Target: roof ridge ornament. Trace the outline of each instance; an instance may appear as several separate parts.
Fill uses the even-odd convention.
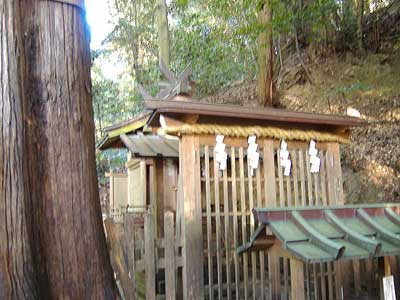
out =
[[[164,76],[166,80],[160,81],[158,85],[160,89],[157,95],[157,98],[163,100],[172,100],[175,96],[182,95],[190,95],[192,89],[189,78],[192,74],[192,65],[190,62],[181,73],[177,75],[161,60],[160,61],[159,69]],[[139,91],[144,99],[157,100],[149,94],[145,89],[141,83],[138,84]]]

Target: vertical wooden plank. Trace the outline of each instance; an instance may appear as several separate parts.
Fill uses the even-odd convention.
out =
[[[212,251],[214,250],[212,246],[212,238],[213,232],[212,234],[211,203],[211,196],[210,179],[209,146],[205,146],[205,176],[206,184],[205,182],[206,194],[206,203],[207,225],[207,245],[208,267],[208,277],[209,295],[209,299],[212,300],[214,299],[213,284],[213,258]]]
[[[237,199],[236,176],[236,157],[235,148],[231,146],[231,169],[232,187],[232,191],[233,213],[233,219],[234,241],[233,241],[236,250],[239,245],[238,240],[238,222]],[[239,265],[239,258],[237,253],[235,250],[234,255],[235,278],[235,284],[236,300],[240,300],[240,290],[239,286],[240,282]]]
[[[164,235],[164,201],[165,197],[164,192],[164,173],[163,160],[157,157],[154,161],[154,182],[156,182],[155,187],[155,198],[157,211],[155,216],[157,221],[155,224],[157,225],[157,234],[156,238],[162,238]]]
[[[366,281],[367,291],[368,295],[372,295],[374,284],[374,274],[373,263],[373,259],[369,258],[370,259],[366,259],[365,264],[365,269]]]
[[[300,178],[301,194],[301,204],[302,206],[306,206],[307,204],[305,178],[304,162],[304,158],[303,151],[301,150],[298,151],[299,159]]]
[[[177,167],[173,159],[163,159],[163,185],[164,205],[164,210],[169,211],[175,212],[177,203]]]
[[[284,282],[284,291],[282,299],[285,300],[289,299],[288,298],[289,290],[289,274],[288,270],[289,266],[288,261],[289,263],[289,259],[285,258],[283,258],[283,262]]]
[[[400,277],[399,270],[398,261],[398,257],[394,256],[390,256],[389,258],[392,275],[394,276],[395,292],[396,290],[398,294],[399,286],[399,275]]]
[[[265,140],[264,143],[263,155],[264,173],[264,187],[266,203],[266,207],[277,207],[276,188],[275,161],[274,155],[273,140]],[[268,271],[270,287],[270,299],[280,299],[281,295],[280,272],[279,257],[275,255],[269,254],[268,257]]]
[[[335,263],[334,261],[335,280],[335,286],[336,300],[343,300],[344,298],[344,293],[342,281],[342,272],[341,263],[337,261]]]
[[[229,218],[229,203],[228,186],[228,182],[227,167],[223,172],[223,186],[224,208],[224,222],[225,228],[224,226],[225,239],[225,243],[224,247],[225,247],[226,269],[226,277],[227,295],[227,299],[229,300],[232,298],[231,287],[231,261],[230,263],[231,254],[230,256],[231,249],[229,233],[230,229]]]
[[[280,161],[280,151],[278,148],[277,153],[277,158],[278,174],[278,178],[279,182],[278,183],[279,187],[280,205],[282,207],[284,207],[286,202],[285,200],[284,189],[284,184],[282,167]]]
[[[315,262],[312,266],[313,266],[313,270],[314,288],[314,298],[315,300],[319,300],[320,299],[319,282],[317,274],[318,276],[318,269],[317,271],[318,266]]]
[[[351,261],[353,262],[352,263],[354,275],[354,284],[355,296],[359,297],[361,292],[361,280],[360,265],[360,261],[356,259]]]
[[[297,153],[294,149],[292,152],[291,150],[292,164],[293,183],[294,187],[294,204],[296,207],[300,205],[299,193],[298,177],[297,157]]]
[[[239,164],[240,182],[240,186],[241,208],[241,214],[242,236],[242,241],[244,244],[247,240],[246,215],[246,203],[245,186],[244,177],[245,179],[244,160],[243,147],[239,147]],[[243,258],[244,288],[244,299],[248,299],[248,253],[243,253]]]
[[[315,200],[314,205],[318,206],[321,205],[320,196],[320,192],[319,177],[320,173],[315,173],[313,174],[314,180],[314,186]]]
[[[312,206],[314,204],[312,192],[312,178],[310,170],[310,162],[308,152],[306,152],[305,155],[307,179],[307,183],[308,199],[308,205]]]
[[[274,207],[277,205],[276,194],[276,185],[275,168],[274,159],[273,140],[264,140],[263,156],[264,178],[264,190],[266,205],[268,207]]]
[[[216,237],[216,244],[217,268],[218,290],[218,299],[221,300],[223,295],[222,294],[222,271],[221,250],[222,252],[221,245],[221,229],[220,198],[220,192],[219,185],[220,181],[219,176],[219,164],[215,159],[216,155],[215,148],[214,150],[214,157],[213,161],[214,171],[214,195],[215,211]]]
[[[325,159],[326,174],[327,180],[327,189],[328,203],[331,204],[336,204],[334,182],[335,177],[334,162],[333,154],[332,149],[332,144],[328,143],[327,145],[327,149]]]
[[[131,214],[127,213],[125,216],[124,229],[124,238],[126,242],[127,247],[128,269],[129,276],[131,280],[133,294],[135,295],[136,290],[135,271],[135,258],[134,237],[134,216]]]
[[[253,184],[253,176],[251,176],[250,162],[248,157],[247,159],[247,171],[248,187],[249,209],[250,213],[254,207],[254,203]],[[256,284],[257,280],[256,263],[256,253],[253,251],[251,254],[251,260],[252,282],[252,291],[253,299],[256,300],[256,289],[257,291]],[[250,214],[250,233],[254,232],[255,223],[253,214]]]
[[[333,281],[334,280],[333,277],[332,263],[330,262],[327,263],[328,286],[328,290],[329,300],[333,300],[334,298]]]
[[[340,152],[340,148],[338,143],[334,143],[329,146],[331,148],[333,156],[334,174],[334,190],[335,194],[336,204],[341,205],[345,204],[344,203],[343,185],[342,174],[341,165]]]
[[[320,263],[320,272],[321,290],[321,298],[322,300],[326,300],[327,298],[326,282],[325,271],[325,265],[324,263]]]
[[[259,252],[260,270],[260,298],[263,300],[265,299],[265,284],[266,286],[265,279],[265,272],[264,268],[265,264],[265,254],[264,250]],[[256,172],[256,177],[257,205],[259,207],[263,207],[262,204],[262,193],[261,180],[261,176],[260,165]]]
[[[148,173],[149,183],[148,187],[149,191],[148,193],[149,199],[149,203],[152,210],[154,220],[155,238],[159,237],[158,236],[158,212],[157,189],[157,183],[156,164],[155,159],[152,159],[150,164],[148,165],[148,169],[149,175]]]
[[[180,165],[182,177],[183,200],[184,198],[183,209],[183,280],[184,300],[204,299],[203,266],[202,216],[201,205],[200,168],[199,139],[197,136],[183,136],[180,141]]]
[[[166,300],[176,300],[176,274],[175,253],[174,216],[173,212],[167,210],[164,214],[165,248],[165,282],[166,288],[165,292]]]
[[[155,232],[154,219],[153,214],[147,214],[146,213],[144,223],[145,247],[145,269],[146,289],[145,287],[146,293],[146,300],[156,300],[155,271]]]
[[[292,259],[290,260],[291,278],[291,299],[296,300],[305,300],[305,294],[304,273],[304,263],[300,261]]]
[[[322,150],[320,152],[319,156],[321,160],[320,173],[320,177],[321,193],[321,197],[323,206],[326,206],[327,204],[326,182],[325,160],[325,156]]]

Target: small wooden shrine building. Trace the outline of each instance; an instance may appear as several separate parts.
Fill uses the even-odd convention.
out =
[[[189,101],[150,100],[144,100],[144,111],[140,116],[107,129],[106,135],[99,145],[99,149],[128,148],[127,175],[111,175],[110,217],[124,224],[125,256],[135,294],[138,298],[193,299],[302,299],[291,292],[293,285],[303,284],[292,280],[295,273],[289,256],[253,248],[258,239],[251,237],[259,230],[276,235],[281,243],[290,237],[280,237],[274,227],[266,226],[257,214],[260,208],[324,207],[344,204],[343,185],[340,158],[340,143],[349,143],[350,127],[363,125],[362,121],[356,118],[315,114],[276,109],[207,104]],[[338,264],[339,255],[333,259],[304,260],[311,271],[301,278],[305,280],[309,299],[343,299],[343,295],[379,294],[379,281],[371,275],[379,266],[373,255],[362,261]],[[246,244],[254,251],[240,253],[236,249]],[[294,229],[287,232],[290,236],[303,229]],[[297,213],[286,213],[292,217]]]

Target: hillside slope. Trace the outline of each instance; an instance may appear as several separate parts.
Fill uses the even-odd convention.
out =
[[[392,201],[400,202],[400,48],[389,54],[372,54],[360,59],[349,53],[341,56],[332,56],[324,58],[313,54],[311,49],[301,54],[311,74],[312,84],[310,82],[295,55],[286,60],[277,80],[280,96],[281,106],[292,110],[344,115],[350,107],[360,112],[361,117],[369,122],[369,126],[353,129],[351,146],[343,146],[343,155],[342,160],[346,198],[349,203]],[[256,82],[232,86],[221,94],[203,99],[208,102],[227,103],[246,105],[253,105],[257,96]]]

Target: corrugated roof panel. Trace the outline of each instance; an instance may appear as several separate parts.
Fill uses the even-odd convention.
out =
[[[346,226],[350,229],[359,232],[364,235],[372,235],[376,234],[376,230],[367,226],[362,220],[355,218],[344,218],[342,219],[341,219],[345,226]]]
[[[125,135],[121,135],[121,140],[133,155],[137,157],[168,157],[175,158],[179,157],[179,142],[178,138],[174,137],[170,137],[157,135],[149,135],[138,133],[140,134]]]
[[[337,238],[343,238],[344,234],[327,221],[323,219],[318,219],[316,220],[309,220],[309,223],[321,234],[327,237],[332,239]]]
[[[392,222],[385,216],[379,216],[373,218],[382,226],[386,229],[397,234],[400,234],[400,226],[397,225]]]
[[[291,243],[287,245],[287,249],[292,252],[297,257],[302,260],[309,261],[311,261],[317,257],[319,258],[319,261],[331,261],[332,259],[332,255],[326,251],[315,245],[309,242],[301,242],[297,243]]]
[[[284,237],[285,241],[290,242],[306,240],[308,240],[308,238],[301,229],[296,226],[293,221],[277,221],[270,224],[274,227],[274,232],[278,235],[282,237]]]

